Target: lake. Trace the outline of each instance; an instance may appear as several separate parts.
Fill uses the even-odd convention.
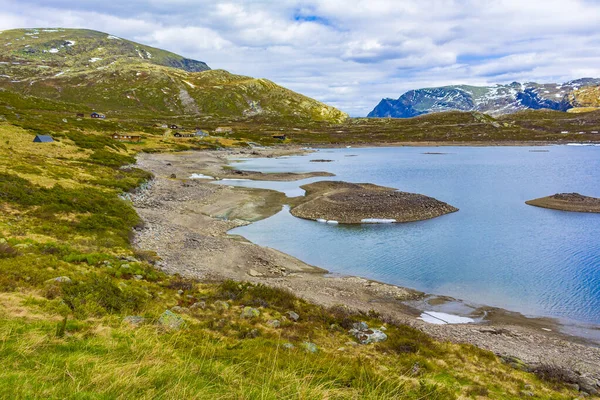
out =
[[[317,178],[294,182],[229,181],[220,183],[280,190],[291,196],[303,195],[300,185],[325,179],[332,179],[358,183],[367,182],[431,196],[459,208],[458,212],[430,220],[412,223],[345,226],[328,225],[293,217],[286,208],[272,217],[231,231],[258,244],[274,248],[335,273],[360,276],[436,294],[447,295],[470,302],[518,311],[528,316],[549,316],[568,322],[600,325],[600,214],[576,213],[544,209],[526,205],[524,201],[561,192],[575,192],[600,198],[600,147],[549,146],[545,147],[411,147],[323,149],[305,156],[240,160],[239,169],[267,172],[295,172],[328,171],[337,175],[332,178]],[[315,159],[330,159],[328,163],[309,162]]]

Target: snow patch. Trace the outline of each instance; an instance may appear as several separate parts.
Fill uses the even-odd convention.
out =
[[[251,181],[250,179],[236,178],[225,178],[221,179],[221,181]]]
[[[213,180],[216,179],[212,176],[210,176],[202,174],[197,173],[193,173],[190,177],[190,179],[208,179]]]
[[[102,59],[102,58],[93,57],[95,58],[92,58],[88,61],[92,63],[99,61],[103,60]]]
[[[123,40],[120,38],[112,35],[108,35],[107,38],[107,39],[114,40]]]
[[[327,220],[327,222],[325,223],[335,225],[339,224],[339,222],[335,220]]]
[[[384,224],[391,223],[395,223],[396,221],[396,219],[387,219],[371,218],[361,219],[361,223]]]
[[[59,49],[53,48],[49,50],[49,53],[53,53],[54,54],[59,52]]]
[[[67,44],[66,45],[70,47],[71,46],[75,45],[76,42],[75,41],[67,40],[66,41]]]
[[[474,319],[440,312],[428,311],[424,311],[418,319],[420,319],[428,323],[440,325],[452,324],[475,323]]]
[[[190,86],[192,88],[196,88],[196,86],[190,82],[189,82],[185,80],[183,80],[183,82]]]
[[[65,72],[63,71],[60,72],[54,75],[54,77],[58,77],[63,75]]]

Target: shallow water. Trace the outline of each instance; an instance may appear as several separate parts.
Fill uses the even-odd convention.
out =
[[[526,205],[524,201],[561,192],[578,192],[585,195],[600,197],[600,147],[552,146],[548,147],[458,147],[424,148],[411,147],[321,150],[310,155],[277,159],[249,159],[235,166],[241,169],[269,172],[291,172],[328,171],[337,174],[332,178],[317,178],[296,182],[226,182],[232,184],[281,190],[292,196],[304,194],[298,185],[326,179],[373,183],[431,196],[457,207],[461,211],[431,220],[412,223],[350,226],[325,224],[294,218],[287,209],[272,217],[232,231],[258,244],[275,248],[333,272],[361,276],[437,294],[448,295],[475,303],[501,307],[531,316],[547,316],[580,323],[600,324],[600,214],[574,213],[543,209]],[[311,159],[333,159],[332,163],[310,163]],[[438,152],[446,154],[422,154],[427,152]]]

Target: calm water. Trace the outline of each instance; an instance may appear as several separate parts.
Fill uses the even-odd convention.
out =
[[[581,323],[600,324],[600,214],[572,213],[537,208],[523,204],[526,200],[562,192],[576,192],[600,198],[600,147],[553,146],[549,147],[498,147],[388,148],[323,150],[307,156],[272,159],[251,159],[239,164],[239,168],[269,172],[326,170],[336,174],[335,179],[353,182],[369,182],[431,196],[458,207],[460,212],[421,222],[385,225],[333,226],[295,218],[285,209],[273,217],[232,231],[258,244],[275,248],[336,273],[357,275],[437,294],[449,295],[467,301],[509,309],[533,316],[549,316]],[[293,196],[303,193],[299,185],[324,178],[296,182],[237,182],[243,186],[265,187],[283,191]],[[332,159],[332,163],[310,163],[310,159]],[[443,152],[448,154],[428,155],[424,152]]]

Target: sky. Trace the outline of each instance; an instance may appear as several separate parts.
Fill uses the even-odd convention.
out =
[[[266,78],[286,87],[334,106],[354,116],[365,116],[383,98],[397,98],[410,89],[455,84],[493,84],[517,81],[562,82],[583,77],[600,77],[600,0],[278,0],[223,0],[114,0],[102,1],[80,0],[0,0],[0,29],[45,27],[86,28],[101,31],[206,62],[212,69],[224,69],[237,74]]]

